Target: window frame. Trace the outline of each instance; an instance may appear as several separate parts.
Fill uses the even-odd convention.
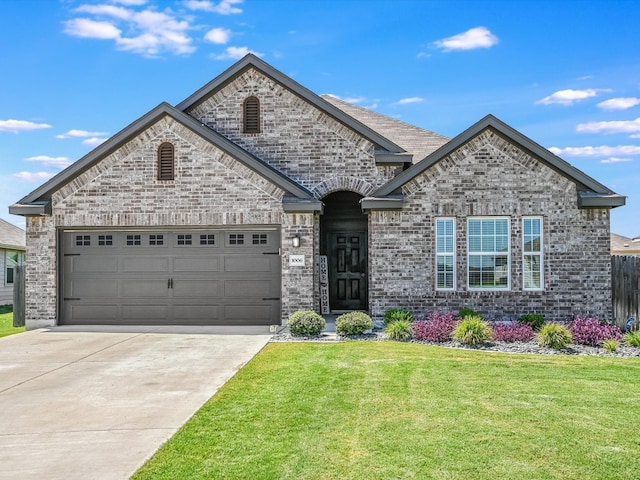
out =
[[[15,267],[19,266],[24,265],[24,254],[19,251],[6,249],[8,250],[4,250],[4,270],[5,268],[4,285],[6,287],[13,286],[15,283]],[[9,256],[12,254],[15,254],[15,260]],[[9,264],[11,261],[11,265]]]
[[[543,291],[545,283],[544,282],[544,218],[541,216],[522,216],[522,288],[526,291]],[[526,287],[526,256],[537,256],[539,259],[539,287]],[[528,221],[534,220],[539,222],[539,250],[535,251],[526,251],[527,237],[525,233],[525,222]]]
[[[436,217],[435,222],[435,233],[434,237],[435,241],[435,291],[455,291],[457,286],[456,263],[456,221],[455,217]],[[441,258],[451,258],[452,272],[452,287],[443,287],[439,286],[440,267],[438,260]],[[452,234],[451,232],[452,242],[452,246],[451,251],[440,251],[438,247],[439,243],[440,233],[439,222],[451,222]],[[443,240],[450,236],[445,233],[444,231]],[[442,273],[445,277],[445,281],[447,272],[443,271]]]
[[[507,291],[511,291],[512,283],[511,260],[511,219],[507,216],[475,216],[467,218],[467,287],[469,291],[481,291],[486,292]],[[496,236],[495,231],[495,222],[504,220],[506,223],[506,235],[507,243],[506,252],[502,252],[494,250],[490,251],[471,252],[471,241],[470,226],[472,221],[485,221],[487,220],[494,220],[494,230],[493,237],[495,246],[495,240]],[[476,286],[471,286],[471,272],[470,270],[472,257],[494,257],[494,287]],[[506,255],[506,266],[507,282],[506,286],[495,286],[495,257],[502,257]],[[480,236],[482,250],[482,240],[484,236],[482,234],[482,222]]]

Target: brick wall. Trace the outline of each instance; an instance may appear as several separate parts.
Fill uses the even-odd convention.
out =
[[[372,314],[379,318],[389,307],[407,307],[419,314],[433,308],[458,310],[463,307],[469,307],[486,314],[499,316],[538,312],[545,314],[548,319],[564,319],[576,313],[589,312],[603,319],[611,318],[609,235],[609,211],[605,209],[578,210],[576,186],[564,177],[491,131],[485,131],[460,148],[405,186],[405,208],[400,212],[372,212],[370,220],[370,262],[371,276],[370,293]],[[511,239],[511,291],[470,291],[467,287],[467,220],[468,216],[505,216],[510,219]],[[524,291],[522,285],[522,243],[521,218],[530,215],[544,216],[544,291]],[[456,217],[456,260],[457,292],[435,291],[435,219],[440,216]]]

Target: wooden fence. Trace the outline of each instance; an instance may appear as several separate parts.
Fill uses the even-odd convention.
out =
[[[623,329],[625,328],[625,321],[631,317],[635,317],[636,321],[634,328],[637,328],[640,321],[640,257],[632,256],[613,255],[612,257],[612,287],[613,313],[616,324]]]
[[[13,303],[13,327],[20,327],[25,326],[25,266],[14,266]]]

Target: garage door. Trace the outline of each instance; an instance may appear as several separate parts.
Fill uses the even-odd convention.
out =
[[[120,325],[267,325],[280,323],[281,259],[279,254],[280,238],[279,229],[233,230],[213,228],[198,230],[124,231],[62,231],[61,312],[61,323],[69,325],[93,324]]]

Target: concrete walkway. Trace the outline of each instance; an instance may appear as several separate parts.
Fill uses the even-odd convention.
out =
[[[243,365],[262,349],[269,340],[268,327],[249,327],[232,330],[221,327],[95,327],[59,327],[52,329],[36,330],[0,339],[0,479],[40,480],[79,479],[121,480],[128,478]]]

